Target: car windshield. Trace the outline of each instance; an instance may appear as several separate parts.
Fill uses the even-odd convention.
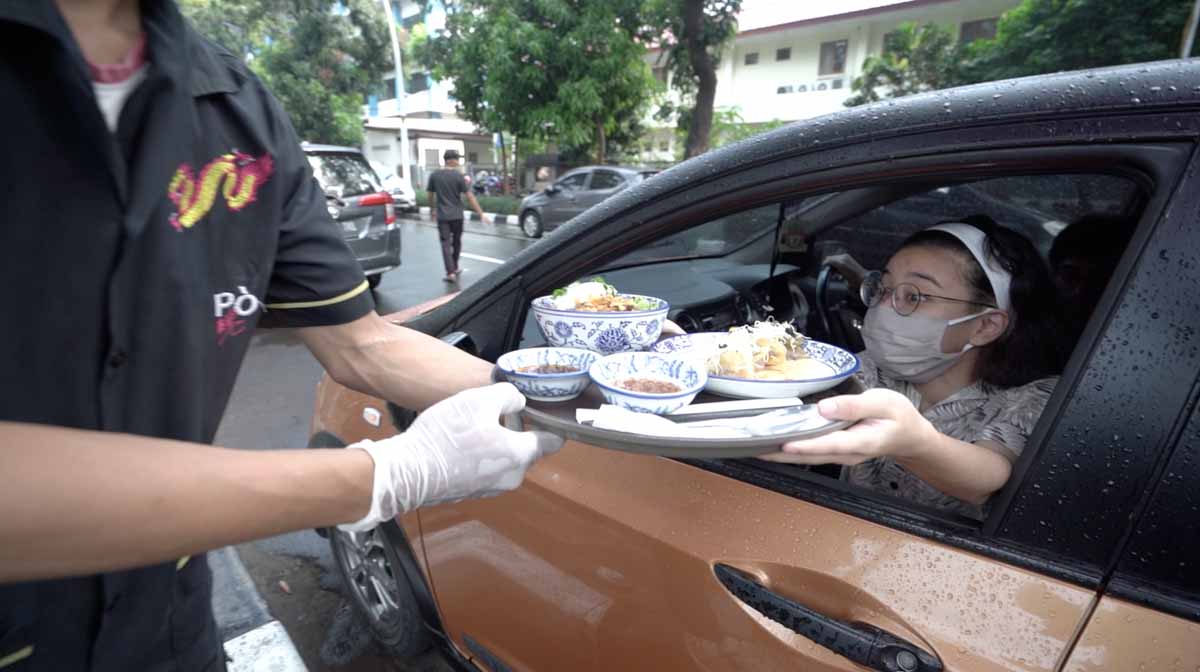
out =
[[[355,154],[316,153],[308,155],[308,160],[316,178],[326,192],[333,192],[339,197],[351,196],[382,191],[381,183],[364,158]]]
[[[770,233],[778,223],[779,205],[772,205],[730,215],[713,220],[655,241],[628,254],[610,264],[605,268],[617,268],[666,260],[724,256]]]

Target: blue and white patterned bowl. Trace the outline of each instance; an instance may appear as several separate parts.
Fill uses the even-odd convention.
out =
[[[805,379],[787,380],[757,380],[725,376],[709,375],[706,390],[712,393],[735,398],[787,398],[814,394],[835,387],[857,372],[860,366],[857,356],[839,347],[809,339],[803,346],[809,357],[826,365],[830,371],[830,375]],[[662,340],[651,347],[651,351],[682,356],[703,367],[709,355],[715,351],[720,332],[702,332],[673,337]]]
[[[634,411],[661,414],[669,413],[689,404],[704,386],[708,378],[705,368],[682,357],[648,352],[616,353],[602,358],[592,365],[589,372],[592,381],[598,386],[607,402]],[[675,383],[682,391],[663,394],[635,392],[619,387],[618,383],[629,378],[646,378]]]
[[[508,380],[527,398],[538,401],[566,401],[577,397],[590,385],[589,369],[599,357],[596,353],[582,349],[549,347],[522,349],[503,354],[497,359],[497,365]],[[574,367],[578,371],[561,373],[521,372],[521,368],[547,365],[562,365]]]
[[[558,347],[582,348],[605,354],[643,350],[655,342],[659,337],[670,306],[663,299],[634,295],[628,295],[650,300],[655,306],[652,310],[619,312],[600,312],[558,309],[554,307],[553,297],[545,296],[533,300],[531,305],[536,322],[550,345]]]

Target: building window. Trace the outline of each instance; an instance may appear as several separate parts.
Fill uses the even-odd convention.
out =
[[[781,86],[777,87],[777,94],[788,94],[793,93],[793,87],[789,85],[787,86]]]
[[[415,73],[408,78],[406,94],[416,93],[426,91],[430,88],[428,76],[424,73]]]
[[[965,45],[980,39],[992,39],[996,36],[997,28],[997,18],[990,18],[980,20],[965,22],[961,25],[960,42]]]
[[[439,154],[437,149],[424,149],[425,161],[425,167],[435,169],[440,167]]]
[[[820,47],[819,76],[839,75],[845,73],[848,43],[847,39],[822,43]]]
[[[756,65],[758,62],[759,56],[758,52],[754,52],[745,54],[744,59],[744,65],[749,66]]]
[[[659,151],[664,152],[669,151],[670,145],[668,140],[662,140],[659,144]]]
[[[780,48],[776,50],[775,57],[776,61],[785,61],[790,60],[791,54],[791,47],[787,48]]]
[[[477,152],[467,152],[467,159],[468,163],[472,163],[473,164],[479,161]]]
[[[831,81],[832,85],[832,89],[842,89],[844,80],[840,78]]]

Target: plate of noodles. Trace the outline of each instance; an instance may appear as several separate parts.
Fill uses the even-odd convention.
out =
[[[777,398],[802,396],[824,391],[838,385],[859,370],[859,360],[854,354],[839,347],[813,340],[801,335],[789,324],[767,321],[733,328],[726,332],[704,332],[667,338],[650,347],[655,352],[680,354],[706,364],[709,375],[706,391],[733,398]]]

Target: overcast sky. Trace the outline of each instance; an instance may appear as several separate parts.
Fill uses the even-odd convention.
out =
[[[838,0],[832,3],[820,0],[743,0],[738,29],[744,31],[770,25],[774,25],[835,14],[841,14],[876,7],[897,4],[907,0]]]

